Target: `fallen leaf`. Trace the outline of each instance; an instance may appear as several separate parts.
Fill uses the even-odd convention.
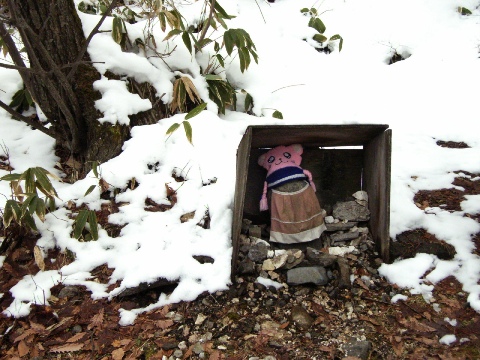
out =
[[[18,352],[20,357],[22,357],[28,354],[30,350],[26,343],[23,340],[19,342],[18,347]]]
[[[281,324],[279,328],[282,329],[284,329],[289,326],[289,322],[288,321],[286,322]]]
[[[30,335],[35,333],[35,330],[33,329],[28,329],[20,335],[14,339],[14,343],[16,343],[23,340],[29,336]]]
[[[85,332],[82,332],[78,333],[70,338],[65,342],[69,343],[76,342],[83,338],[84,337],[86,333]]]
[[[104,308],[101,308],[98,314],[97,314],[92,318],[91,322],[88,326],[87,329],[90,330],[95,327],[101,327],[101,326],[103,323],[104,312]]]
[[[34,249],[34,256],[35,262],[41,271],[44,271],[45,269],[45,265],[44,261],[43,254],[39,246],[35,246]]]
[[[112,357],[113,360],[122,360],[124,356],[125,353],[123,349],[116,349],[111,353]]]
[[[380,326],[381,324],[375,320],[364,315],[360,315],[358,316],[359,320],[370,322],[372,324],[376,326]]]
[[[159,320],[155,322],[155,325],[162,330],[164,330],[170,327],[174,324],[174,321],[172,320]]]
[[[368,291],[369,291],[369,287],[359,278],[355,279],[355,282],[364,289]]]
[[[220,360],[224,358],[222,354],[219,350],[216,350],[212,352],[209,358],[209,360]]]
[[[56,352],[54,353],[60,352],[58,353],[73,352],[78,351],[82,349],[84,345],[85,344],[73,343],[71,344],[66,344],[58,346],[52,347],[50,350],[50,352]]]

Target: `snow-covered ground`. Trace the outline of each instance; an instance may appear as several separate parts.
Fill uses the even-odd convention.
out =
[[[79,242],[70,237],[72,223],[64,207],[49,215],[44,223],[36,221],[42,235],[38,243],[44,252],[56,246],[75,252],[75,261],[57,271],[40,272],[34,276],[27,276],[12,289],[15,300],[4,313],[14,316],[27,315],[30,303],[41,302],[57,282],[86,285],[94,298],[109,297],[126,288],[162,277],[180,282],[171,295],[161,295],[157,303],[146,308],[121,312],[121,324],[131,324],[137,314],[168,303],[194,299],[204,291],[214,292],[228,287],[230,278],[232,206],[234,196],[236,149],[246,127],[252,124],[388,124],[393,131],[391,218],[390,235],[394,237],[405,230],[423,228],[456,248],[454,260],[446,261],[427,254],[381,266],[380,271],[387,279],[429,300],[435,283],[452,274],[460,281],[472,307],[480,313],[480,258],[473,253],[472,234],[480,232],[480,223],[462,215],[480,212],[480,196],[470,196],[462,204],[463,212],[451,213],[440,208],[421,210],[412,201],[417,190],[449,188],[457,170],[480,173],[480,138],[478,134],[478,85],[480,81],[480,13],[478,0],[349,0],[341,1],[281,0],[271,3],[261,0],[229,0],[220,3],[228,13],[237,17],[227,23],[230,28],[243,28],[249,32],[257,48],[259,64],[252,63],[245,73],[239,71],[238,58],[226,61],[226,77],[236,87],[248,91],[254,98],[254,116],[230,111],[218,117],[215,103],[208,101],[208,109],[190,120],[193,130],[193,147],[180,129],[167,139],[166,131],[174,123],[183,121],[185,114],[179,114],[152,125],[135,128],[121,155],[100,166],[101,176],[114,187],[123,188],[134,177],[140,185],[117,196],[117,201],[126,203],[109,221],[124,226],[119,238],[111,238],[102,230],[98,241]],[[88,51],[102,73],[107,69],[151,83],[167,102],[172,97],[172,79],[177,72],[190,75],[200,95],[206,100],[209,95],[199,66],[205,66],[206,51],[192,58],[179,38],[172,40],[178,49],[164,61],[122,52],[107,32],[94,37]],[[13,120],[0,109],[0,144],[8,153],[16,173],[33,166],[41,166],[56,173],[52,139]],[[104,114],[102,121],[128,123],[128,115],[149,108],[148,101],[128,93],[124,83],[104,78],[95,85],[104,97],[96,105]],[[85,197],[84,192],[99,181],[92,174],[72,185],[53,181],[63,202],[87,203],[91,209],[100,209],[99,187]],[[317,52],[311,39],[315,32],[300,9],[316,7],[326,27],[326,36],[340,34],[345,40],[340,53],[337,41],[331,54]],[[22,86],[17,72],[0,68],[0,97],[5,103]],[[115,269],[110,282],[121,280],[121,287],[108,294],[107,286],[91,281],[90,271],[103,263]],[[165,183],[177,191],[178,202],[170,211],[156,213],[143,211],[146,197],[167,204]],[[202,1],[178,5],[186,19],[193,22],[198,16]],[[471,148],[461,150],[436,146],[436,139],[466,142]],[[80,14],[86,34],[97,23],[98,16]],[[211,228],[206,230],[196,225],[208,208],[211,218]],[[144,22],[127,27],[133,40],[143,33]],[[191,255],[208,255],[215,260],[213,264],[199,264]],[[168,48],[157,25],[155,34],[160,51]],[[409,58],[391,65],[387,61],[395,52]],[[179,216],[196,210],[193,220],[181,224]],[[460,5],[472,10],[472,16],[462,16],[457,10]],[[9,195],[8,183],[0,183],[0,194]],[[274,109],[282,112],[284,120],[272,119]],[[178,184],[171,174],[182,175],[187,181]],[[207,187],[202,183],[215,178],[216,182]],[[0,209],[7,198],[0,196]],[[156,171],[148,168],[157,163]]]

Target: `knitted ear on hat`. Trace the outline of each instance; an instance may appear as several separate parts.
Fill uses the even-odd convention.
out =
[[[294,144],[290,146],[297,154],[301,155],[303,152],[303,146],[300,144]]]
[[[264,161],[265,161],[266,153],[261,155],[260,156],[258,159],[258,164],[263,167]]]

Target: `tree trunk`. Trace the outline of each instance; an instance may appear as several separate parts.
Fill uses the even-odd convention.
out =
[[[9,0],[9,7],[12,23],[17,27],[24,44],[32,71],[28,72],[20,72],[27,89],[52,125],[52,128],[56,134],[57,145],[67,149],[78,162],[85,165],[85,170],[89,170],[92,161],[104,162],[119,154],[123,144],[129,135],[129,127],[120,125],[102,124],[97,121],[102,115],[95,108],[94,104],[102,95],[93,89],[93,84],[101,76],[89,62],[90,58],[84,48],[86,41],[74,2],[70,0]],[[83,58],[79,58],[83,51]]]

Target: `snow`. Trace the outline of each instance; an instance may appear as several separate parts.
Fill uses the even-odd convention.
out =
[[[270,286],[272,286],[278,289],[284,286],[280,283],[260,276],[255,281],[263,285],[268,288]]]
[[[442,344],[446,345],[450,345],[456,341],[457,340],[455,335],[451,334],[446,334],[448,335],[445,335],[441,338],[440,338],[439,342]]]
[[[399,301],[404,301],[408,299],[408,297],[404,295],[400,294],[397,294],[392,297],[391,302],[393,304],[397,303]]]
[[[228,111],[218,117],[216,104],[209,100],[206,85],[201,73],[209,59],[207,50],[192,57],[178,37],[167,44],[158,26],[153,29],[159,53],[176,49],[171,55],[160,59],[151,52],[142,53],[122,52],[109,33],[96,34],[89,47],[89,53],[101,75],[108,71],[153,84],[161,101],[171,102],[174,76],[188,76],[208,105],[207,110],[190,120],[193,130],[193,147],[187,140],[181,127],[169,139],[165,134],[169,127],[184,120],[182,113],[152,125],[134,128],[120,155],[100,166],[100,175],[114,188],[123,190],[115,199],[124,203],[119,212],[110,216],[110,222],[124,226],[119,237],[114,239],[101,229],[98,242],[80,242],[71,238],[72,224],[68,210],[62,207],[37,224],[42,236],[37,245],[45,251],[55,247],[75,253],[75,261],[54,271],[39,272],[36,276],[27,276],[10,290],[15,300],[4,313],[17,317],[27,315],[31,303],[48,303],[49,289],[59,282],[85,285],[95,298],[113,297],[125,288],[162,278],[179,282],[172,294],[162,294],[155,303],[145,308],[120,311],[122,325],[132,324],[138,314],[174,302],[193,300],[201,293],[225,290],[230,285],[231,231],[237,146],[247,126],[253,124],[388,124],[393,132],[391,192],[391,238],[410,229],[422,228],[455,247],[456,257],[448,261],[426,254],[380,266],[379,272],[389,281],[430,301],[435,284],[449,276],[454,276],[463,284],[470,306],[480,313],[480,258],[473,253],[472,235],[480,232],[480,224],[464,215],[480,213],[480,195],[470,195],[461,203],[462,211],[452,213],[439,208],[419,209],[412,200],[416,191],[449,188],[458,170],[480,173],[480,139],[475,127],[478,122],[478,95],[474,90],[480,81],[478,17],[477,1],[465,0],[461,5],[473,10],[473,16],[461,16],[457,11],[458,1],[371,0],[339,1],[326,0],[316,5],[327,28],[326,35],[340,34],[345,40],[342,51],[325,55],[314,50],[313,31],[299,9],[313,6],[308,0],[278,0],[274,3],[258,2],[247,0],[230,0],[221,5],[236,18],[228,22],[230,28],[243,28],[249,32],[258,49],[259,61],[242,74],[238,66],[238,58],[226,60],[226,70],[222,75],[236,87],[248,91],[254,98],[253,115]],[[7,151],[17,174],[33,166],[41,166],[58,175],[55,169],[54,140],[12,119],[0,109],[0,155]],[[95,105],[103,114],[101,121],[129,124],[128,116],[151,106],[150,102],[127,92],[125,81],[102,78],[94,84],[103,96]],[[85,197],[84,192],[99,181],[92,174],[72,185],[53,180],[63,205],[70,200],[99,210],[102,203],[99,187]],[[22,84],[17,72],[0,68],[0,99],[7,103]],[[167,204],[166,185],[177,191],[178,201],[170,211],[153,213],[144,210],[146,197],[160,204]],[[96,283],[89,272],[103,263],[114,270],[110,283],[120,282],[120,287],[107,293],[107,285]],[[197,6],[178,5],[189,23],[199,20]],[[450,149],[437,146],[436,140],[467,142],[469,149]],[[95,26],[99,16],[80,14],[86,35]],[[144,22],[126,26],[132,42],[143,34]],[[395,52],[410,56],[404,61],[387,66],[388,58]],[[7,182],[0,183],[0,209],[10,194]],[[208,209],[212,227],[207,230],[196,225]],[[209,255],[215,263],[199,264],[193,255]],[[193,220],[181,224],[180,216],[194,210]],[[449,344],[455,341],[454,335],[446,335],[439,342]],[[127,189],[127,183],[133,179],[140,184],[135,190]],[[284,120],[272,119],[275,108],[283,113]],[[172,175],[182,175],[187,181],[177,183]],[[106,21],[101,30],[111,29],[111,21]],[[342,255],[352,249],[339,249]]]

